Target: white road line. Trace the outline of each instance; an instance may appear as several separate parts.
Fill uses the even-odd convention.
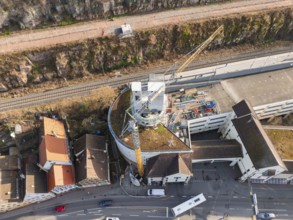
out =
[[[60,217],[64,217],[69,215],[66,214],[63,214],[59,215],[56,216]]]
[[[138,216],[140,215],[136,215],[132,214],[132,215],[129,216]]]
[[[168,215],[168,211],[169,211],[167,206],[166,208],[166,217],[170,217]]]
[[[213,198],[213,196],[208,196],[208,198]]]
[[[88,211],[100,210],[101,211],[103,209],[99,208],[91,208],[93,209],[88,209]]]
[[[233,198],[238,198],[238,196],[233,196]]]
[[[160,218],[167,218],[164,216],[158,216],[148,215],[147,217]]]
[[[289,214],[288,214],[279,214],[276,216],[280,217],[284,216],[282,217],[289,216]]]
[[[80,212],[85,212],[83,211],[75,211],[73,212],[68,212],[65,214],[72,214]]]
[[[87,215],[85,214],[76,214],[79,215]]]
[[[289,211],[285,209],[276,209],[272,208],[270,209],[259,209],[261,210],[270,211],[274,210],[272,211],[282,211],[280,212],[285,211]]]
[[[111,214],[114,215],[121,216],[121,214]]]

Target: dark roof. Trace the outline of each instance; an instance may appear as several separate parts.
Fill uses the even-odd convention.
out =
[[[16,170],[20,169],[20,158],[16,155],[3,155],[5,156],[0,156],[0,170]]]
[[[77,182],[87,178],[91,178],[110,181],[108,163],[108,156],[106,144],[106,139],[104,136],[100,136],[87,134],[77,140],[73,145],[75,154],[77,155],[77,159],[75,169],[76,167],[76,178]]]
[[[256,169],[264,168],[279,165],[286,169],[286,168],[280,157],[277,153],[272,143],[258,120],[250,114],[249,115],[243,116],[239,118],[233,119],[232,121],[238,133],[238,134],[242,141]]]
[[[243,157],[241,144],[239,143],[235,140],[204,140],[202,141],[192,141],[191,144],[191,149],[193,150],[192,159],[211,159],[224,158],[228,158]]]
[[[149,177],[163,177],[179,173],[188,175],[192,175],[192,168],[191,153],[182,153],[178,154],[174,153],[176,154],[161,154],[152,158],[149,159],[147,163],[146,170],[146,176]]]
[[[40,169],[37,165],[32,163],[33,162],[27,162],[25,166],[26,171],[25,186],[25,192],[28,193],[46,193],[48,192],[47,187],[47,180],[46,173]]]
[[[237,117],[246,116],[244,115],[251,114],[255,114],[253,109],[250,104],[249,104],[247,100],[243,100],[241,101],[235,105],[233,106],[232,107]]]
[[[283,160],[284,163],[287,168],[288,172],[288,173],[292,174],[293,172],[293,161],[291,160],[292,161],[287,160]]]

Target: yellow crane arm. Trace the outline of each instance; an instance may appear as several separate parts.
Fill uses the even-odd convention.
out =
[[[222,24],[207,40],[203,42],[197,50],[181,65],[177,70],[175,74],[176,77],[179,73],[180,73],[184,71],[185,69],[193,60],[195,58],[211,43],[218,34],[224,30],[224,26]]]

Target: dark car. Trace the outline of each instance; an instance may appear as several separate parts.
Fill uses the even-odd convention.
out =
[[[56,206],[54,209],[55,212],[61,212],[65,211],[65,206],[63,205],[58,205],[60,206]]]
[[[111,201],[113,200],[103,200],[101,201],[97,204],[101,207],[104,207],[111,206],[113,202]]]

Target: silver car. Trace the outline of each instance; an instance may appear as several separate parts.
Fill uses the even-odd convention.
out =
[[[265,220],[274,218],[277,216],[273,213],[258,213],[257,216],[258,219],[265,219]]]

